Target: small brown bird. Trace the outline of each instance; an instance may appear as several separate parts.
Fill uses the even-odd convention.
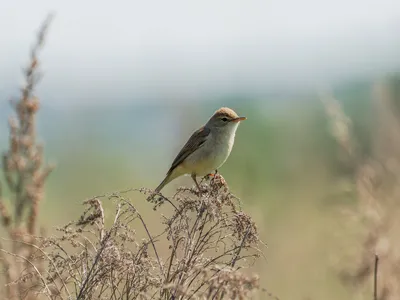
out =
[[[246,120],[246,117],[240,117],[231,109],[226,107],[222,107],[215,112],[205,125],[193,133],[176,157],[167,173],[165,178],[155,190],[156,193],[161,191],[164,186],[178,177],[189,173],[200,191],[200,187],[195,176],[204,176],[209,174],[223,165],[229,156],[233,146],[236,132],[240,121]]]

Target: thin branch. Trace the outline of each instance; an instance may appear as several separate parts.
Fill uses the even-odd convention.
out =
[[[43,284],[43,286],[46,290],[48,294],[45,295],[50,299],[51,299],[50,295],[52,294],[46,283],[45,279],[43,277],[40,272],[34,264],[29,260],[27,258],[17,254],[13,253],[10,252],[3,249],[0,249],[0,251],[8,255],[21,259],[30,265],[35,271],[38,275]]]
[[[85,279],[77,297],[77,300],[81,299],[85,299],[83,298],[86,291],[86,287],[90,279],[94,269],[97,264],[106,245],[106,242],[110,236],[112,231],[110,229],[107,234],[101,242],[102,244],[101,248],[100,248],[96,254],[95,260],[94,261]]]
[[[161,263],[157,250],[154,243],[153,238],[150,233],[148,229],[146,224],[138,211],[130,202],[124,199],[122,199],[123,202],[127,204],[134,210],[141,222],[144,228],[145,229],[151,243],[157,259],[161,273],[161,275],[162,273],[165,281],[165,276],[162,264]]]
[[[378,280],[378,271],[379,257],[376,253],[375,255],[374,268],[374,300],[378,300],[378,286],[377,288]]]
[[[237,260],[244,245],[246,239],[251,229],[251,225],[249,225],[240,245],[234,258],[232,260],[231,265],[233,268]]]
[[[41,252],[52,265],[54,268],[58,277],[60,278],[62,284],[70,297],[71,294],[68,289],[68,288],[63,280],[60,272],[54,262],[43,249],[34,244],[26,242],[22,240],[12,240],[4,238],[1,238],[2,240],[10,242],[15,242],[19,243],[32,247]]]

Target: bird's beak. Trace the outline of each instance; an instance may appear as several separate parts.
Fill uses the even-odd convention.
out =
[[[238,122],[243,121],[247,119],[246,117],[239,117],[234,119],[233,118],[232,122]]]

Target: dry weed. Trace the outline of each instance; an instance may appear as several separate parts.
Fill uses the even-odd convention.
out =
[[[398,236],[400,205],[399,199],[400,195],[400,122],[398,106],[400,99],[394,91],[393,83],[386,81],[375,84],[373,91],[374,95],[372,104],[373,116],[372,122],[373,126],[372,133],[372,153],[368,156],[359,154],[351,159],[355,162],[354,181],[357,189],[358,201],[357,209],[351,215],[351,225],[361,229],[361,236],[357,247],[358,251],[353,253],[350,259],[351,263],[346,263],[341,273],[341,277],[345,283],[357,288],[361,297],[366,290],[371,291],[373,287],[374,268],[375,255],[379,256],[379,269],[377,275],[377,299],[384,300],[393,300],[398,299],[400,292],[400,274],[399,270],[400,260],[400,240]],[[340,145],[347,145],[356,144],[357,136],[346,134],[351,131],[351,122],[343,122],[339,125],[343,128],[344,135],[334,135]],[[349,157],[353,154],[349,151]],[[333,101],[324,103],[329,104]]]
[[[0,257],[5,279],[7,283],[4,292],[6,299],[33,299],[34,295],[27,291],[33,286],[38,286],[40,279],[27,276],[23,276],[23,280],[19,280],[24,273],[34,271],[40,273],[43,266],[35,255],[35,243],[31,236],[38,233],[38,223],[39,204],[42,198],[45,180],[52,170],[52,166],[44,166],[43,157],[43,147],[37,143],[35,129],[36,114],[39,108],[39,100],[34,94],[34,90],[40,78],[38,52],[43,44],[50,20],[50,16],[40,28],[36,42],[32,49],[29,65],[24,71],[25,84],[21,89],[21,97],[11,102],[16,113],[16,117],[11,117],[9,121],[10,134],[9,139],[9,149],[2,156],[2,168],[6,185],[10,192],[9,202],[5,199],[0,182],[0,211],[1,223],[5,232],[11,241],[9,247],[5,247],[4,238],[0,245]]]
[[[24,277],[33,278],[39,283],[41,293],[52,299],[224,299],[248,299],[258,287],[258,277],[241,273],[239,269],[251,265],[261,254],[259,246],[263,245],[259,238],[256,225],[251,218],[237,207],[237,199],[228,191],[221,176],[217,175],[209,183],[205,182],[201,185],[207,192],[199,196],[195,189],[181,188],[170,200],[159,194],[159,199],[153,200],[155,209],[167,205],[173,209],[169,215],[162,215],[163,230],[156,234],[151,234],[148,224],[130,199],[126,197],[126,193],[135,191],[147,194],[149,190],[129,190],[88,199],[84,203],[87,208],[79,219],[59,229],[60,235],[49,238],[37,237],[35,242],[39,245],[37,254],[40,259],[47,261],[48,265],[46,269],[40,272],[35,271],[26,272]],[[111,225],[107,227],[102,202],[108,200],[113,201],[116,209]],[[145,234],[143,238],[138,232],[140,227]]]

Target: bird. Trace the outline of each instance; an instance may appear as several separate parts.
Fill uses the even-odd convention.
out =
[[[160,192],[162,188],[173,180],[183,175],[190,175],[201,194],[201,189],[196,179],[197,176],[213,175],[212,172],[217,173],[218,169],[225,163],[231,152],[234,143],[236,131],[240,122],[246,120],[246,117],[240,117],[233,109],[226,107],[222,107],[217,110],[214,113],[204,126],[201,127],[193,133],[177,155],[173,161],[163,181],[155,188],[153,195]]]

